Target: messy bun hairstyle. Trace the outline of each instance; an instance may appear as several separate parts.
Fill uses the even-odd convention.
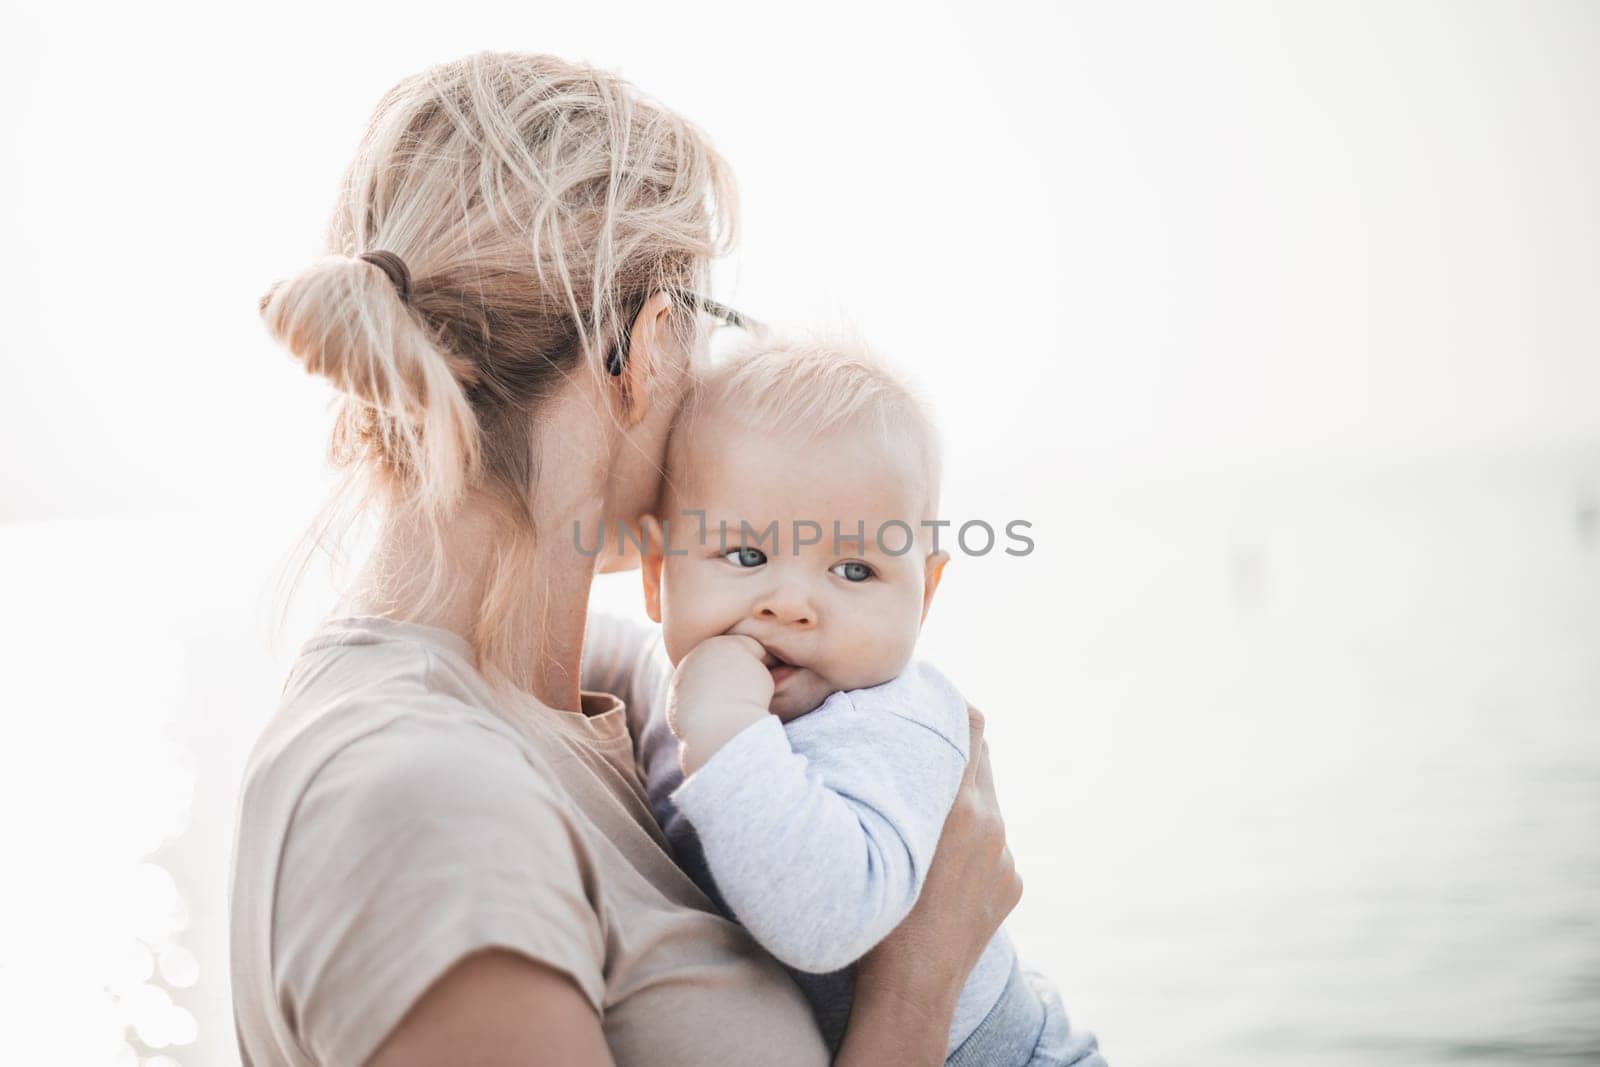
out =
[[[344,177],[327,235],[327,255],[297,275],[274,284],[259,304],[267,329],[312,373],[326,378],[341,394],[332,443],[332,460],[349,474],[336,511],[354,517],[370,502],[426,526],[440,546],[439,526],[469,490],[484,490],[502,520],[497,560],[473,639],[481,661],[504,663],[522,636],[503,632],[529,557],[538,466],[535,427],[539,403],[574,373],[604,374],[605,352],[646,295],[701,284],[711,259],[733,243],[734,199],[728,169],[698,129],[610,73],[545,55],[484,52],[431,68],[403,80],[382,98]],[[362,254],[382,250],[398,256],[410,273],[406,297],[385,268]],[[693,331],[697,316],[671,315],[671,329]],[[325,522],[314,540],[326,543],[331,528]]]

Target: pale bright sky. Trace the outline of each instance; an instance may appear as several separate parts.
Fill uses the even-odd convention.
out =
[[[931,394],[947,433],[949,516],[1039,519],[1040,550],[1027,568],[964,558],[945,581],[922,648],[986,708],[1011,839],[1031,887],[1010,926],[1122,1060],[1175,1063],[1258,1039],[1263,1018],[1308,1043],[1399,1026],[1493,1044],[1544,1007],[1535,986],[1582,987],[1543,955],[1505,951],[1497,930],[1575,930],[1515,880],[1483,890],[1493,914],[1411,893],[1432,878],[1528,872],[1529,885],[1581,885],[1563,857],[1593,836],[1576,803],[1514,800],[1560,780],[1592,732],[1595,507],[1600,458],[1600,5],[1587,2],[884,4],[386,2],[65,6],[12,0],[0,12],[0,191],[0,314],[0,594],[13,716],[0,724],[0,851],[19,873],[0,901],[0,1003],[19,1004],[18,1061],[134,1064],[129,1026],[154,1050],[141,1067],[231,1062],[224,882],[243,753],[275,702],[293,640],[267,650],[258,617],[272,566],[311,517],[321,493],[330,393],[267,338],[255,308],[268,284],[312,262],[345,165],[381,93],[407,73],[481,48],[541,50],[610,67],[704,126],[737,171],[744,206],[742,252],[719,273],[718,297],[775,323],[851,320]],[[1342,495],[1313,477],[1303,499],[1215,486],[1438,461],[1453,473]],[[1492,802],[1521,819],[1498,838],[1458,814]],[[1304,922],[1304,894],[1332,886],[1351,909]],[[634,578],[602,582],[596,598],[637,610]],[[1360,908],[1392,899],[1429,909],[1382,924]],[[1578,461],[1522,464],[1476,484],[1502,458],[1549,453]],[[1155,483],[1155,502],[1120,509],[1108,497]],[[1385,930],[1381,949],[1342,940],[1344,930]],[[313,602],[285,630],[304,633],[325,605]],[[1476,760],[1497,778],[1450,777]],[[1199,485],[1193,510],[1167,499]]]
[[[8,166],[0,169],[0,193],[15,205],[3,225],[6,389],[0,390],[0,520],[214,507],[238,500],[314,496],[328,395],[267,340],[254,308],[267,283],[313,259],[340,173],[376,100],[399,76],[481,47],[545,50],[615,68],[706,127],[738,172],[746,237],[720,295],[778,322],[850,319],[929,388],[949,430],[956,493],[964,480],[1159,477],[1592,442],[1600,417],[1600,10],[1589,4],[819,4],[519,5],[469,2],[69,8],[11,4],[0,59]]]

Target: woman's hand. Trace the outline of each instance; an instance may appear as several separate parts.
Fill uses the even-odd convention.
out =
[[[1019,900],[1023,888],[1006,845],[1004,827],[995,792],[980,712],[969,704],[970,755],[962,783],[944,828],[920,897],[905,921],[856,965],[855,992],[850,1024],[836,1063],[943,1063],[951,1017],[965,979],[1002,922]]]

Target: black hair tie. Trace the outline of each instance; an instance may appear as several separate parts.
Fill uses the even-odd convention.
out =
[[[377,266],[389,277],[395,286],[403,303],[409,303],[411,291],[411,275],[404,261],[396,253],[380,250],[362,253],[358,258]]]

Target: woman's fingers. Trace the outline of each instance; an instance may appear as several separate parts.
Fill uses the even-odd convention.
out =
[[[969,726],[969,758],[964,773],[962,785],[963,789],[973,782],[978,771],[978,761],[976,757],[980,749],[985,749],[984,740],[985,719],[982,712],[968,702],[967,707]]]
[[[988,746],[984,735],[985,721],[981,711],[968,703],[970,739],[969,759],[957,807],[965,806],[968,816],[975,821],[974,842],[977,848],[989,851],[992,866],[985,873],[995,890],[986,901],[987,909],[1002,918],[1012,911],[1021,898],[1022,884],[1005,838],[1004,820],[997,797]]]
[[[985,721],[981,712],[969,703],[967,707],[969,722],[969,757],[961,791],[970,795],[974,803],[984,809],[983,816],[993,818],[997,823],[1003,840],[1003,824],[996,794],[988,747],[984,735]]]
[[[977,743],[969,760],[974,767],[974,784],[991,800],[995,798],[994,784],[987,743],[980,735],[977,739]]]
[[[982,713],[968,704],[969,756],[963,779],[946,821],[921,895],[906,919],[857,966],[857,983],[880,984],[902,996],[908,993],[934,1004],[949,996],[951,1003],[986,944],[1021,897],[1021,883],[1005,840],[1005,829],[995,797]]]

